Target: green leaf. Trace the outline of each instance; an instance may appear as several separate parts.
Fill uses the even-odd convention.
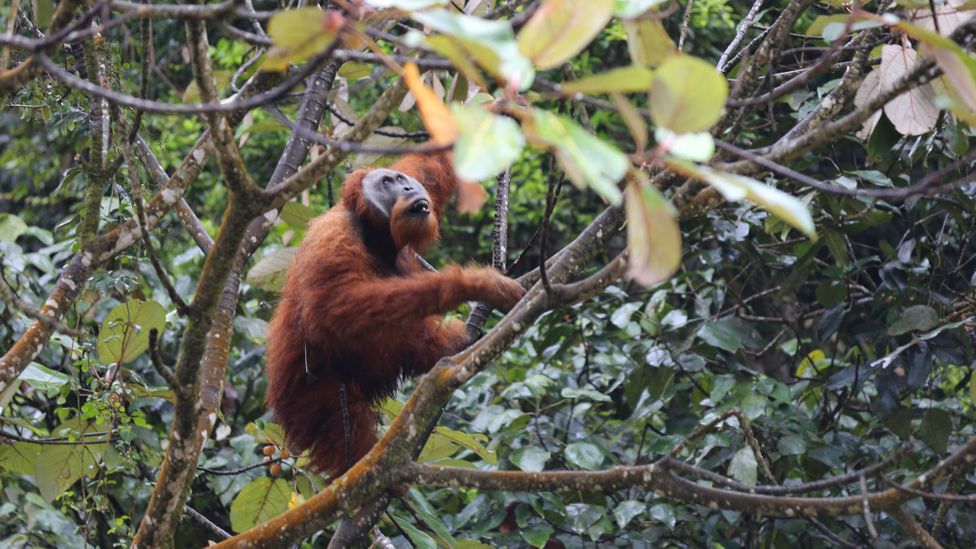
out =
[[[742,335],[737,328],[734,323],[725,321],[727,319],[720,319],[702,324],[697,334],[703,341],[712,346],[731,352],[737,352],[743,345],[743,339]]]
[[[632,66],[616,68],[605,72],[592,75],[573,81],[560,84],[560,91],[565,94],[570,95],[578,93],[589,94],[594,94],[614,92],[644,92],[649,89],[653,78],[653,71],[643,66],[632,65]]]
[[[795,435],[788,435],[779,439],[777,443],[777,450],[784,455],[802,455],[806,453],[807,449],[806,443],[803,438]]]
[[[32,5],[34,16],[34,23],[37,28],[43,30],[47,28],[53,16],[55,9],[54,4],[52,0],[32,0]]]
[[[15,242],[18,237],[25,233],[28,229],[27,224],[19,217],[10,213],[0,213],[0,242]]]
[[[946,452],[949,436],[952,430],[952,418],[950,413],[945,410],[931,408],[933,409],[926,410],[918,437],[933,450],[940,454]]]
[[[149,333],[154,328],[161,334],[165,326],[166,312],[160,304],[154,301],[144,301],[136,299],[131,299],[113,308],[102,322],[96,347],[100,361],[104,364],[125,364],[137,358],[148,349]]]
[[[274,46],[267,52],[262,66],[262,70],[275,71],[287,70],[289,64],[302,62],[325,50],[337,36],[334,30],[327,30],[330,25],[328,13],[316,7],[305,7],[296,9],[281,11],[275,14],[268,23],[268,33]]]
[[[773,214],[811,238],[816,238],[816,231],[812,217],[806,205],[799,199],[782,191],[768,186],[748,177],[713,170],[707,167],[697,166],[673,158],[667,164],[680,173],[686,174],[704,181],[712,186],[722,194],[726,200],[733,201],[747,199]]]
[[[108,447],[107,439],[98,437],[82,437],[81,435],[100,431],[95,424],[77,419],[73,419],[65,422],[54,431],[56,435],[69,437],[69,441],[78,442],[78,444],[61,444],[41,445],[41,449],[34,460],[34,476],[41,495],[49,502],[61,495],[82,476],[89,476],[95,473],[102,455]]]
[[[374,66],[372,64],[350,61],[343,64],[337,71],[337,75],[349,81],[356,81],[368,77],[372,74]]]
[[[720,117],[728,95],[728,81],[710,63],[698,58],[682,54],[671,56],[662,63],[655,73],[650,92],[650,108],[652,119],[657,126],[663,126],[677,133],[691,133],[705,130],[717,122]]]
[[[315,210],[298,202],[291,201],[286,203],[280,212],[280,218],[287,224],[295,229],[306,230],[310,221],[315,218],[318,214]]]
[[[292,490],[288,482],[283,479],[273,479],[263,476],[257,478],[242,489],[234,499],[231,505],[230,514],[231,527],[236,532],[242,532],[267,521],[288,510],[288,505],[292,498]]]
[[[845,25],[850,18],[850,16],[845,14],[840,14],[836,15],[821,15],[816,17],[806,30],[805,34],[809,36],[822,36],[827,26],[833,23],[840,23]]]
[[[750,447],[744,447],[735,453],[730,463],[728,469],[728,473],[730,477],[744,484],[751,485],[756,485],[758,478],[758,467],[755,455]]]
[[[594,390],[590,389],[563,388],[560,393],[563,398],[567,398],[573,400],[592,400],[598,402],[612,402],[612,400],[609,396]]]
[[[472,181],[480,181],[496,176],[517,160],[525,145],[525,139],[518,124],[513,119],[493,114],[480,106],[468,106],[452,105],[451,110],[460,133],[454,145],[454,163],[457,174],[464,179]]]
[[[487,20],[477,17],[457,14],[447,10],[438,9],[419,13],[412,13],[412,18],[436,31],[454,38],[485,70],[513,84],[520,90],[526,90],[533,83],[534,71],[530,62],[520,53],[510,24],[504,21]]]
[[[416,549],[437,549],[437,543],[431,536],[415,527],[412,520],[403,517],[396,513],[390,513],[390,515],[400,530],[404,532],[409,540]]]
[[[597,470],[604,461],[604,455],[600,448],[594,444],[586,442],[575,442],[567,445],[564,451],[567,462],[585,470]]]
[[[17,380],[26,382],[32,387],[45,390],[60,387],[71,382],[72,378],[65,374],[50,369],[36,362],[31,362],[23,371]]]
[[[524,471],[540,471],[544,470],[545,466],[551,455],[550,453],[536,446],[525,446],[515,451],[511,456],[511,462]]]
[[[545,546],[554,532],[553,528],[546,524],[523,530],[521,530],[520,534],[523,539],[533,547],[541,548]]]
[[[449,547],[454,547],[457,543],[450,531],[438,517],[438,513],[419,490],[411,488],[406,495],[406,500],[410,508],[427,528],[437,536],[439,542],[443,545]]]
[[[643,286],[651,286],[670,278],[680,268],[682,253],[682,238],[673,207],[658,190],[645,180],[645,176],[641,173],[638,177],[641,182],[628,184],[625,190],[626,198],[628,249],[628,275]]]
[[[533,62],[538,69],[543,70],[555,67],[569,60],[585,48],[610,20],[613,14],[614,0],[545,0],[518,34],[519,51]]]
[[[900,335],[912,331],[927,331],[932,329],[938,325],[939,317],[937,312],[932,308],[926,305],[914,305],[903,310],[898,320],[888,327],[887,334],[893,336]]]
[[[281,447],[285,447],[285,438],[283,428],[278,424],[271,422],[265,422],[260,421],[249,423],[245,427],[245,433],[252,435],[257,443],[262,444],[273,444]]]
[[[633,500],[627,500],[617,504],[613,510],[614,516],[621,531],[637,516],[645,512],[647,507],[645,503]]]
[[[497,455],[495,451],[488,449],[482,441],[487,441],[488,437],[482,434],[470,434],[459,431],[443,426],[436,426],[432,436],[438,436],[446,438],[457,445],[472,451],[486,462],[493,465],[497,463]]]
[[[285,282],[287,271],[294,259],[298,249],[297,247],[286,247],[274,250],[263,257],[251,268],[245,279],[248,284],[271,291],[277,291],[281,289]]]
[[[16,474],[27,475],[33,475],[35,470],[35,464],[37,457],[40,453],[42,448],[41,444],[18,441],[19,442],[6,443],[0,444],[0,467]]]
[[[553,148],[560,165],[574,184],[581,188],[588,186],[614,205],[620,205],[623,196],[616,185],[625,174],[629,165],[628,159],[622,152],[590,134],[580,126],[568,118],[535,108],[532,112],[532,117],[523,121],[523,126],[531,139]]]

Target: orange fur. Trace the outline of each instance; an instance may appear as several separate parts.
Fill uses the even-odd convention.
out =
[[[265,401],[284,428],[290,446],[298,452],[309,448],[314,469],[339,475],[368,452],[376,439],[373,405],[392,394],[401,378],[427,372],[440,358],[455,353],[468,343],[463,322],[444,322],[442,315],[467,301],[481,300],[503,309],[511,308],[524,292],[519,284],[490,269],[449,267],[440,272],[424,272],[411,253],[413,249],[422,250],[438,236],[438,221],[457,183],[448,155],[406,156],[390,167],[412,176],[423,184],[430,196],[432,213],[427,220],[407,219],[399,203],[389,219],[375,213],[362,195],[362,178],[369,170],[358,170],[345,180],[340,203],[311,223],[283,288],[281,299],[270,325],[267,359],[268,388]],[[340,403],[340,389],[346,388],[351,437],[347,443]],[[348,444],[352,460],[347,463],[344,455]]]

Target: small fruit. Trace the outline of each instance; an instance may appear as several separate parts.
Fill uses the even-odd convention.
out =
[[[272,477],[277,477],[281,472],[281,467],[280,463],[274,463],[269,466],[269,471]]]
[[[263,449],[263,454],[266,456],[272,456],[275,452],[275,447],[272,445],[265,445]]]

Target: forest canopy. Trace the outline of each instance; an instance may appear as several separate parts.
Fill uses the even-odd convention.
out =
[[[0,546],[263,547],[833,547],[970,546],[976,539],[975,290],[976,3],[964,0],[389,0],[173,2],[9,0],[0,14]],[[267,327],[287,273],[312,219],[336,205],[345,178],[357,168],[390,166],[401,155],[446,153],[462,183],[441,224],[441,241],[421,258],[434,269],[477,261],[519,280],[527,295],[507,314],[473,302],[450,314],[466,322],[473,343],[377,406],[381,441],[337,479],[315,474],[264,406]]]

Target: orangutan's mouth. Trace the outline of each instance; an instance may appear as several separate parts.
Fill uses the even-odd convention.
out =
[[[420,198],[411,204],[408,209],[408,213],[412,215],[424,216],[430,214],[430,203],[428,199],[424,198]]]

